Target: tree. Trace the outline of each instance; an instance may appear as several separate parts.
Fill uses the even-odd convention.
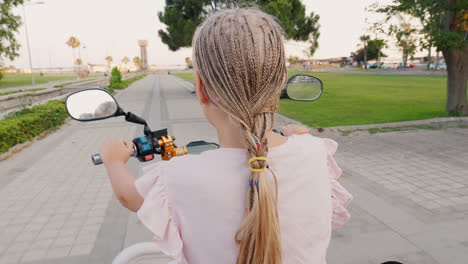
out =
[[[468,6],[466,0],[393,0],[392,4],[383,7],[375,6],[375,11],[385,13],[388,20],[398,12],[402,12],[416,17],[420,22],[422,26],[422,33],[430,46],[435,47],[438,51],[442,51],[447,67],[448,78],[447,79],[447,90],[446,113],[449,114],[468,115],[468,106],[466,97],[467,93],[468,71]]]
[[[142,65],[140,57],[137,56],[133,58],[133,61],[136,66],[137,66],[138,70],[141,70],[142,69]]]
[[[68,46],[72,48],[73,54],[74,67],[74,71],[76,71],[76,66],[75,61],[76,63],[75,54],[75,49],[79,47],[81,44],[79,40],[75,37],[73,36],[72,35],[66,43]]]
[[[367,59],[368,61],[373,60],[377,60],[379,64],[380,62],[380,58],[382,57],[386,57],[386,55],[381,51],[385,46],[386,48],[386,43],[384,40],[380,39],[372,39],[367,41]],[[359,62],[364,60],[364,48],[362,47],[355,52],[351,52],[351,56],[354,60]]]
[[[122,59],[122,61],[125,65],[126,64],[131,60],[126,56]]]
[[[105,59],[106,60],[108,65],[108,69],[112,68],[111,67],[111,64],[113,60],[112,56],[106,56]]]
[[[287,61],[291,64],[295,64],[299,62],[299,57],[297,56],[289,56],[287,59]]]
[[[190,57],[186,57],[185,59],[186,65],[187,63],[187,68],[190,69],[194,68],[193,67],[193,64],[191,59]]]
[[[82,65],[82,59],[78,58],[77,60],[76,58],[75,65]]]
[[[373,44],[378,51],[377,60],[377,62],[380,66],[380,62],[381,60],[382,54],[381,50],[386,47],[387,47],[386,41],[383,39],[376,39],[374,40],[373,41],[374,44]]]
[[[24,0],[2,0],[0,3],[0,58],[6,58],[12,61],[18,56],[19,56],[18,52],[20,45],[17,40],[15,33],[17,33],[19,28],[21,25],[21,17],[16,15],[12,12],[13,8],[23,4]]]
[[[368,57],[367,59],[368,51],[368,41],[370,40],[370,36],[368,35],[363,35],[361,36],[360,37],[360,41],[361,41],[363,45],[364,59],[364,66],[367,71],[367,63]]]
[[[159,20],[168,26],[166,30],[159,30],[158,33],[163,43],[167,45],[171,51],[175,51],[182,47],[190,47],[193,35],[196,28],[210,12],[233,7],[252,6],[256,6],[262,9],[266,12],[278,18],[286,34],[286,38],[298,41],[308,41],[310,44],[310,53],[313,54],[318,47],[319,29],[319,16],[313,12],[306,16],[305,7],[300,0],[195,0],[191,1],[181,0],[166,0],[166,5],[163,12],[158,12]]]
[[[401,13],[397,13],[396,16],[399,22],[397,25],[390,25],[389,30],[389,35],[395,35],[397,42],[398,46],[402,52],[402,58],[403,66],[406,67],[408,58],[413,56],[415,53],[417,48],[416,44],[418,40],[416,36],[418,29],[412,26],[410,20],[405,18]]]

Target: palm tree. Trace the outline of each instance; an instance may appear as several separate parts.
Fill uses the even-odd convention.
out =
[[[122,61],[125,65],[126,64],[131,60],[126,56],[122,59]]]
[[[135,65],[136,65],[139,70],[143,69],[142,68],[141,61],[140,57],[137,56],[133,58],[133,61]]]
[[[73,36],[72,35],[66,43],[68,46],[72,48],[73,52],[73,61],[76,62],[75,55],[75,49],[79,47],[80,47],[81,43],[80,42],[76,37]],[[74,70],[76,73],[76,67],[74,62]]]
[[[113,60],[112,56],[106,56],[105,59],[107,61],[108,65],[108,69],[112,68],[111,67],[111,64]]]
[[[367,71],[367,61],[368,45],[368,41],[370,40],[370,36],[368,35],[364,35],[360,36],[360,41],[362,41],[364,46],[364,62],[365,68]]]
[[[381,50],[386,47],[387,47],[386,41],[382,39],[375,39],[374,42],[375,47],[378,49],[378,53],[377,62],[380,67],[381,54]]]
[[[186,57],[185,59],[186,65],[187,63],[187,68],[190,69],[192,69],[193,65],[192,61],[190,57]]]
[[[297,56],[289,56],[287,59],[287,60],[290,64],[294,64],[298,63],[299,59],[299,57]]]

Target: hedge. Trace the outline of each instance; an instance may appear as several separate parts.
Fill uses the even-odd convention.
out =
[[[13,146],[30,140],[48,130],[59,126],[63,124],[68,115],[65,108],[64,100],[52,100],[47,103],[18,111],[9,115],[4,119],[0,121],[0,154],[8,151]],[[127,87],[132,83],[140,79],[144,78],[147,74],[142,74],[126,80],[124,80],[120,83],[125,87],[119,89],[123,89]],[[105,89],[112,93],[114,87]]]
[[[23,109],[10,115],[3,120],[0,120],[0,153],[8,152],[9,148],[17,144],[23,143],[30,140],[36,136],[47,130],[60,126],[68,116],[64,104],[64,100],[52,100],[45,104]]]
[[[132,83],[145,77],[146,75],[147,74],[142,74],[125,80],[115,81],[117,80],[112,81],[112,76],[109,88],[116,89],[124,89],[131,85]],[[117,79],[117,77],[114,78]]]

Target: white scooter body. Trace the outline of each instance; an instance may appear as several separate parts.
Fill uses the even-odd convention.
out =
[[[161,252],[158,248],[155,243],[151,242],[144,242],[142,243],[138,243],[126,248],[119,253],[114,259],[112,264],[178,264],[175,260],[168,262],[166,258],[161,258]]]

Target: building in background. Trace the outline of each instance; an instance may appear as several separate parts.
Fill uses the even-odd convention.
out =
[[[141,57],[140,55],[141,59],[142,69],[144,70],[148,70],[148,66],[147,51],[148,41],[146,40],[139,40],[138,43],[139,47],[140,45]]]

